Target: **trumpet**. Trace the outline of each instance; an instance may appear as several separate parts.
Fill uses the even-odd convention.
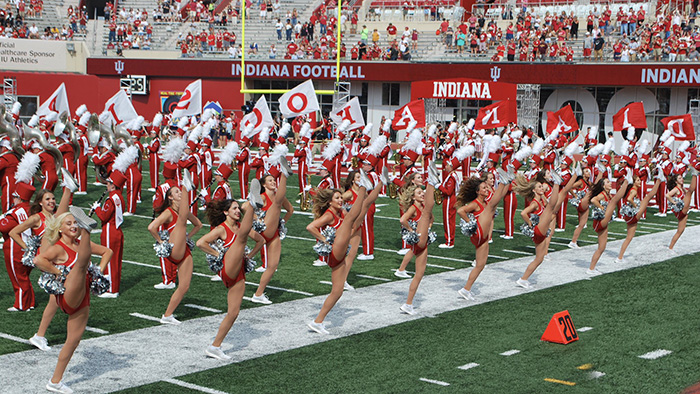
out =
[[[441,191],[437,189],[435,189],[434,192],[434,198],[435,202],[437,205],[441,205],[443,201],[443,199]]]
[[[355,169],[359,168],[359,160],[357,156],[353,156],[351,159],[351,164],[353,169]]]
[[[72,146],[75,153],[74,156],[74,162],[78,161],[80,154],[80,145],[78,141],[77,133],[70,119],[70,115],[66,110],[60,114],[57,122],[55,128],[61,127],[68,132],[69,140],[70,145]]]

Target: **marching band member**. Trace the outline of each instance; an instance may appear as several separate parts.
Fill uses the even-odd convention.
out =
[[[116,157],[109,146],[108,142],[103,138],[101,138],[98,143],[98,152],[92,155],[92,159],[93,163],[103,169],[102,172],[106,177],[112,170],[112,165]],[[95,184],[99,185],[102,184],[98,182]]]
[[[183,170],[188,170],[192,178],[193,185],[195,185],[195,189],[189,190],[189,199],[192,203],[190,209],[191,213],[196,216],[197,212],[196,189],[199,184],[198,169],[200,167],[199,156],[196,154],[197,150],[197,146],[198,132],[195,130],[201,129],[201,125],[197,127],[191,132],[187,143],[183,152],[184,154],[178,163],[179,168]]]
[[[160,164],[161,160],[159,155],[159,151],[161,147],[160,132],[163,116],[161,113],[157,113],[153,119],[149,136],[151,139],[146,149],[147,149],[149,160],[150,186],[151,185],[150,191],[155,191],[159,184],[160,168]]]
[[[473,155],[474,149],[468,146],[463,150],[458,150],[453,158],[448,160],[443,160],[443,174],[447,174],[438,188],[442,196],[443,225],[444,229],[445,243],[438,245],[439,248],[450,249],[454,248],[455,233],[456,225],[456,216],[457,212],[456,203],[457,190],[460,183],[456,170],[458,169],[465,157],[462,157],[462,152],[468,156]]]
[[[200,154],[201,158],[201,174],[200,189],[208,189],[212,182],[213,175],[213,171],[214,155],[210,147],[211,147],[212,139],[208,134],[202,137]]]
[[[33,152],[39,155],[41,172],[44,178],[42,189],[53,191],[58,183],[58,178],[55,158],[48,152],[36,141],[31,144]]]
[[[0,188],[2,193],[1,202],[3,212],[7,212],[11,209],[12,203],[12,194],[14,193],[15,179],[15,174],[19,161],[17,155],[12,151],[9,137],[3,136],[0,140]]]
[[[89,151],[90,147],[88,138],[87,137],[87,126],[92,114],[87,109],[87,107],[83,104],[76,110],[76,114],[79,118],[76,128],[79,130],[78,139],[78,143],[80,152],[75,152],[79,155],[77,162],[75,176],[78,183],[79,189],[75,194],[78,195],[83,195],[87,194],[87,169],[89,161]]]
[[[294,159],[298,166],[299,193],[301,194],[306,192],[309,187],[308,183],[309,169],[312,163],[313,155],[309,146],[311,135],[310,125],[308,123],[304,123],[300,130],[299,137],[299,141],[294,153]]]
[[[23,252],[19,244],[9,236],[11,230],[20,225],[30,217],[30,207],[29,202],[36,189],[31,183],[35,172],[39,168],[40,158],[34,153],[26,152],[19,163],[17,172],[15,174],[15,190],[13,194],[13,208],[6,212],[0,221],[0,231],[3,235],[5,241],[3,247],[5,264],[14,291],[15,299],[13,305],[7,311],[25,311],[35,307],[35,296],[29,276],[32,268],[22,263]],[[22,239],[25,243],[31,235],[31,230],[27,228],[22,234]]]
[[[371,203],[363,220],[363,223],[360,230],[363,253],[357,256],[357,260],[374,260],[374,216],[376,211],[376,207],[375,203]],[[362,160],[362,168],[372,184],[372,188],[379,187],[380,180],[378,174],[374,171],[379,160],[376,155],[370,152],[370,146],[368,146],[361,151],[360,156]],[[368,123],[363,131],[363,139],[370,134],[372,124]],[[420,132],[417,131],[420,140]],[[385,138],[383,135],[381,138]],[[378,154],[380,152],[374,152]]]
[[[250,142],[250,138],[249,133],[252,133],[253,125],[249,125],[243,132],[240,141],[240,149],[236,157],[238,176],[240,191],[240,198],[243,199],[247,198],[248,192],[248,181],[251,169],[251,163],[252,159],[249,146]]]

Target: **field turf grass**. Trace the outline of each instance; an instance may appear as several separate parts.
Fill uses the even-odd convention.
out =
[[[230,393],[250,392],[283,393],[399,392],[540,393],[678,393],[700,380],[697,362],[700,357],[700,341],[693,328],[700,325],[697,309],[698,290],[697,279],[700,275],[699,254],[601,276],[592,281],[581,281],[446,313],[393,326],[180,377],[179,380]],[[539,340],[552,314],[568,308],[577,329],[589,325],[593,330],[579,333],[580,340],[566,345],[543,342]],[[165,382],[160,382],[123,391],[119,393],[189,393],[196,392]],[[638,356],[657,349],[671,350],[672,354],[653,360],[642,359]],[[447,382],[449,387],[422,382],[419,377]],[[573,386],[549,382],[545,378],[574,382]],[[507,357],[499,353],[516,348],[520,353]],[[477,362],[477,367],[464,371],[456,367]],[[604,377],[591,378],[592,371],[604,372]],[[590,370],[577,368],[590,363]]]

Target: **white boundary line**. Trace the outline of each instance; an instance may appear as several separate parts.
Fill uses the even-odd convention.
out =
[[[228,394],[228,393],[221,391],[197,385],[187,382],[172,378],[165,379],[162,381],[169,383],[190,389],[210,394]]]
[[[359,274],[354,275],[357,277],[368,279],[381,281],[385,282],[389,282],[393,280],[386,278],[376,277],[367,275]]]
[[[17,342],[25,344],[29,344],[31,345],[29,341],[23,338],[18,337],[8,334],[4,333],[0,333],[0,338],[3,338]]]
[[[533,256],[533,254],[531,253],[521,251],[506,249],[501,250],[504,252],[505,252],[517,254],[531,256]]]

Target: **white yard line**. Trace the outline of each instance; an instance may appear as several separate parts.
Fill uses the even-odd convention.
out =
[[[30,344],[28,340],[23,338],[4,333],[0,333],[0,338],[2,338],[21,343],[26,344]],[[6,375],[9,376],[11,375]]]
[[[109,332],[108,331],[93,327],[87,326],[86,326],[85,330],[88,331],[104,335],[109,334]]]
[[[517,254],[530,256],[534,256],[533,255],[532,253],[520,251],[507,249],[504,249],[501,251],[505,252]]]
[[[485,284],[473,291],[477,301],[457,302],[452,296],[471,268],[449,270],[425,277],[413,302],[418,315],[410,316],[398,312],[408,290],[408,281],[398,280],[360,288],[352,292],[346,292],[326,319],[326,327],[332,334],[322,336],[308,331],[306,324],[316,316],[326,298],[326,294],[243,310],[223,344],[223,348],[232,358],[234,363],[349,336],[443,313],[525,294],[512,283],[531,261],[531,256],[493,263],[480,275],[479,282]],[[220,314],[182,321],[178,326],[157,324],[146,328],[82,340],[66,372],[65,379],[72,388],[80,392],[103,393],[140,386],[223,366],[220,361],[204,357],[204,352],[221,321]],[[3,394],[40,392],[55,366],[56,359],[38,351],[30,350],[0,356],[0,376],[13,376],[12,380],[3,386]],[[633,247],[629,249],[625,264],[604,266],[603,272],[620,271],[654,263],[679,256],[700,252],[700,243],[692,241],[700,236],[700,226],[689,226],[675,249],[678,254],[673,256],[659,252],[674,234],[673,230],[638,237]],[[567,249],[552,253],[552,261],[569,261],[566,268],[558,264],[543,263],[530,279],[537,291],[589,278],[584,271],[597,245],[589,245],[576,250]],[[115,361],[107,364],[95,362],[100,353]],[[211,296],[226,299],[225,291],[221,289]],[[618,249],[622,241],[611,241],[608,247]],[[17,365],[23,365],[23,373],[17,373]],[[148,320],[160,320],[149,315]]]
[[[672,351],[663,349],[657,349],[657,350],[646,353],[639,356],[638,357],[643,359],[652,360],[660,358],[668,355],[672,353]]]
[[[131,313],[128,315],[135,317],[160,323],[160,318],[154,317],[152,316],[139,313]]]
[[[577,332],[584,332],[589,331],[593,329],[593,327],[589,327],[585,326],[587,327],[582,327],[577,329]]]
[[[222,311],[218,309],[198,305],[194,304],[184,304],[184,306],[191,308],[205,311],[215,313],[222,313]]]
[[[458,367],[458,369],[464,370],[468,370],[476,367],[480,365],[477,363],[469,363]]]
[[[424,382],[438,385],[443,386],[449,386],[450,384],[446,382],[442,381],[424,378],[419,378],[419,380]]]
[[[377,277],[367,275],[359,274],[354,275],[357,277],[374,280],[385,282],[390,282],[391,280],[392,279]]]
[[[221,391],[186,382],[176,379],[165,379],[162,381],[169,383],[190,389],[210,394],[228,394],[228,393]]]
[[[515,349],[511,349],[513,350],[510,350],[500,353],[500,355],[505,356],[511,356],[520,353],[520,350]]]

